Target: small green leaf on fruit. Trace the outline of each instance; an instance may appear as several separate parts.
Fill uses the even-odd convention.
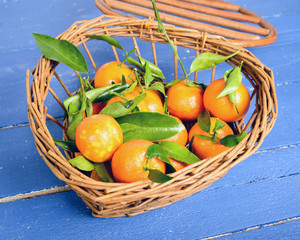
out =
[[[191,140],[186,144],[186,148],[190,151],[192,152],[192,146],[195,136],[192,136]]]
[[[247,134],[246,132],[243,132],[237,135],[228,135],[225,137],[221,139],[220,138],[220,143],[225,146],[229,147],[233,147],[240,143],[244,138]]]
[[[148,89],[153,90],[154,90],[161,92],[165,97],[165,88],[163,84],[164,83],[158,82],[153,83],[150,87],[149,85]]]
[[[140,62],[142,66],[144,71],[146,71],[146,64],[147,64],[150,70],[151,74],[153,77],[157,77],[160,78],[165,79],[165,77],[162,71],[159,67],[152,63],[140,57],[138,57]]]
[[[135,88],[137,85],[138,81],[136,81],[132,84],[131,84],[129,88],[125,90],[124,91],[125,94],[131,93]]]
[[[216,98],[219,98],[227,95],[236,91],[239,87],[241,85],[242,79],[241,67],[239,66],[232,70],[226,71],[224,75],[225,83],[225,88],[220,92]],[[231,101],[235,101],[236,100],[232,100],[233,96],[231,96]]]
[[[184,80],[185,79],[176,79],[172,81],[165,86],[167,88],[172,86]]]
[[[121,101],[114,102],[108,105],[101,110],[100,114],[103,114],[108,115],[114,118],[116,118],[124,116],[128,114],[133,111],[138,104],[146,97],[146,93],[143,93],[135,98],[134,100],[130,100],[124,103],[120,102]]]
[[[156,169],[151,169],[153,170],[149,170],[148,178],[152,181],[158,183],[164,183],[174,178],[172,177],[167,175]]]
[[[208,110],[206,110],[199,114],[199,115],[197,119],[198,124],[201,129],[207,133],[210,133],[211,124],[210,115]]]
[[[211,140],[212,142],[213,138],[213,137],[208,136],[204,135],[195,134],[193,135],[201,139],[207,140]]]
[[[93,163],[92,163],[88,160],[82,156],[77,156],[77,157],[70,159],[68,162],[79,169],[85,171],[91,171],[95,168],[94,167]]]
[[[106,182],[114,182],[114,181],[109,172],[107,168],[108,168],[107,164],[105,163],[94,163],[94,167],[97,173],[101,180],[101,181]]]
[[[187,86],[191,86],[189,87],[193,86],[201,88],[203,90],[205,90],[207,86],[206,85],[202,83],[198,83],[193,81],[189,81],[186,85]]]
[[[217,118],[215,125],[213,132],[214,130],[214,132],[218,130],[223,128],[225,125],[226,124],[224,124],[218,119]]]
[[[67,151],[72,152],[79,152],[78,148],[77,147],[75,142],[73,141],[66,141],[58,140],[53,138],[53,140],[57,146],[58,146]]]
[[[148,88],[153,79],[152,75],[151,74],[151,70],[147,61],[145,64],[145,74],[144,79],[146,88]]]
[[[200,161],[200,159],[186,148],[177,144],[173,142],[164,141],[160,141],[156,144],[154,144],[149,147],[146,154],[148,160],[154,157],[159,157],[163,156],[163,158],[167,158],[167,159],[171,158],[176,160],[190,164],[196,163],[196,162]],[[162,159],[161,159],[161,160],[165,161]]]

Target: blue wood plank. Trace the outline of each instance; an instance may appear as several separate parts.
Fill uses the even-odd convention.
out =
[[[84,239],[87,233],[91,235],[88,239],[196,239],[234,232],[274,222],[279,222],[288,218],[300,216],[299,196],[300,173],[291,176],[272,179],[267,179],[240,184],[217,188],[213,190],[205,190],[188,198],[166,207],[133,217],[127,217],[107,219],[97,219],[91,217],[90,212],[74,192],[67,192],[25,200],[21,200],[8,203],[0,204],[0,211],[2,216],[0,220],[0,233],[5,238],[9,239],[17,234],[22,238],[31,238],[40,239],[46,232],[49,239],[74,238]],[[286,236],[279,233],[278,238]]]
[[[0,198],[7,196],[15,195],[57,186],[63,186],[66,184],[58,180],[41,158],[35,147],[32,134],[29,127],[22,127],[5,130],[0,131],[0,154],[1,158],[0,163]],[[54,137],[61,139],[61,129],[52,123],[48,125]]]
[[[258,229],[247,231],[240,233],[223,237],[220,239],[225,239],[232,240],[237,239],[237,240],[241,239],[245,240],[252,239],[271,239],[292,240],[298,240],[300,237],[300,231],[299,233],[300,225],[300,220],[295,220],[297,221],[284,222],[278,225],[273,223],[268,224],[260,227],[258,225]]]

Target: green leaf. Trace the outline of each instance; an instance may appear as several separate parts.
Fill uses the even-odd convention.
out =
[[[108,115],[114,118],[125,115],[131,112],[127,110],[129,109],[127,108],[126,108],[122,102],[118,101],[116,102],[114,102],[108,105],[101,110],[100,114],[103,114]]]
[[[217,118],[213,132],[217,131],[217,130],[221,129],[226,125],[223,123],[218,119]]]
[[[236,103],[236,91],[233,92],[228,94],[228,98],[230,102],[231,101],[233,104],[234,102],[235,108],[236,110],[239,115],[239,111]]]
[[[138,81],[135,81],[134,83],[130,85],[130,87],[125,90],[124,91],[125,94],[131,93],[135,88],[137,85]]]
[[[165,86],[167,88],[172,86],[184,80],[185,79],[176,79],[172,81]]]
[[[185,85],[188,86],[193,86],[198,87],[205,91],[205,90],[207,86],[206,85],[202,83],[198,83],[193,81],[187,81],[189,82]]]
[[[79,169],[85,171],[92,171],[94,168],[94,164],[92,163],[88,160],[82,156],[77,156],[77,157],[70,159],[68,162]]]
[[[164,83],[158,82],[153,83],[150,87],[147,88],[151,90],[156,90],[160,92],[165,96],[166,95],[165,92],[165,88],[163,84]]]
[[[210,140],[212,141],[213,139],[214,138],[209,136],[203,135],[195,134],[193,135],[201,139]]]
[[[162,161],[168,164],[169,167],[170,165],[170,168],[171,172],[175,172],[176,170],[172,165],[168,157],[162,154],[160,153],[162,152],[153,152],[150,148],[149,152],[146,153],[147,161],[147,165],[148,163],[148,161],[153,158],[158,158]]]
[[[122,79],[121,84],[124,85],[126,84],[126,79],[124,75],[122,75]]]
[[[201,129],[207,133],[210,133],[211,124],[209,111],[207,110],[206,110],[199,114],[199,115],[197,119],[198,124]]]
[[[136,67],[144,72],[145,69],[144,69],[143,65],[139,62],[137,61],[133,58],[129,56],[129,57],[126,58],[127,62],[132,65]]]
[[[69,125],[73,123],[72,122],[74,121],[76,115],[79,111],[78,106],[77,108],[73,102],[70,102],[69,107],[68,105],[67,113],[69,117]]]
[[[87,97],[86,104],[86,117],[88,117],[92,115],[93,115],[93,110],[92,103]]]
[[[232,103],[236,104],[236,91],[232,91],[234,92],[228,94],[229,101],[234,102]]]
[[[125,57],[122,63],[123,64],[126,60],[127,62],[127,59],[132,52],[136,50],[135,46],[133,49],[132,49],[128,52],[127,52]]]
[[[109,172],[107,168],[106,163],[94,163],[94,167],[101,180],[101,181],[106,182],[114,182],[114,181]]]
[[[58,140],[53,138],[53,140],[57,146],[58,146],[67,151],[72,152],[79,152],[78,148],[77,147],[75,142],[73,141],[68,141]]]
[[[75,116],[72,122],[69,126],[67,130],[67,134],[70,140],[75,140],[76,131],[77,127],[79,124],[84,118],[84,112],[81,112]]]
[[[95,103],[102,102],[106,102],[108,101],[115,96],[115,93],[120,93],[127,90],[130,86],[129,84],[125,83],[126,84],[118,85],[116,84],[112,85],[112,87],[99,95],[96,97],[91,99],[95,99],[91,102]],[[87,97],[89,96],[89,92],[87,92]]]
[[[156,157],[160,158],[162,156],[167,159],[172,158],[178,161],[179,161],[191,164],[198,162],[200,159],[186,148],[177,144],[173,142],[164,141],[160,141],[156,144],[152,144],[148,149],[146,153],[147,159],[152,159],[150,158]]]
[[[81,89],[79,94],[80,98],[80,102],[81,102],[80,106],[80,110],[72,118],[72,122],[69,122],[69,125],[67,130],[67,134],[70,140],[75,140],[76,131],[77,127],[82,120],[84,119],[85,115],[84,116],[87,107],[87,103],[88,99],[84,90],[83,85],[81,85]]]
[[[192,152],[192,145],[194,140],[194,136],[192,136],[191,140],[186,144],[186,148],[190,151]]]
[[[220,138],[220,143],[225,146],[229,147],[233,147],[235,146],[242,141],[247,134],[246,132],[243,132],[237,135],[228,135],[225,137],[221,139]]]
[[[145,139],[153,142],[155,141],[167,139],[175,135],[183,130],[184,126],[171,116],[165,114],[154,112],[137,112],[125,116],[116,118],[117,122],[119,123],[121,127],[123,132],[124,142],[126,142],[135,139]]]
[[[139,95],[133,100],[131,100],[124,103],[120,102],[121,101],[114,102],[108,105],[101,110],[100,114],[103,114],[108,115],[114,118],[122,117],[123,116],[128,114],[133,111],[138,104],[146,97],[146,93],[144,93]]]
[[[160,78],[165,79],[165,77],[163,73],[159,67],[152,63],[140,57],[138,57],[141,64],[145,73],[146,69],[146,65],[148,65],[149,68],[151,72],[151,74],[152,76]]]
[[[149,170],[148,178],[152,181],[158,183],[164,183],[174,178],[172,177],[167,175],[156,169],[151,169],[153,170]]]
[[[66,65],[75,70],[79,72],[88,73],[88,67],[83,55],[82,54],[75,45],[65,40],[56,39],[49,36],[35,33],[32,34],[36,41],[37,45],[46,58],[59,62],[66,64]]]
[[[227,81],[228,77],[234,69],[235,68],[227,70],[224,74],[224,78],[225,82]]]
[[[205,52],[197,56],[192,63],[190,67],[190,74],[196,71],[199,71],[209,69],[222,62],[226,60],[227,60],[240,52],[241,51],[238,51],[228,56],[224,56],[216,54]]]
[[[225,88],[220,92],[216,98],[219,98],[227,95],[236,91],[239,87],[241,85],[242,79],[241,67],[240,66],[235,68],[231,71],[226,71],[224,75],[225,83]],[[232,96],[231,99],[232,101]],[[234,102],[235,104],[235,99]]]
[[[110,85],[104,87],[98,88],[93,89],[87,92],[86,91],[86,96],[92,103],[103,102],[108,100],[110,99],[104,98],[107,96],[108,92],[108,90],[117,91],[118,86],[122,92],[124,90],[130,85],[122,86],[119,82],[118,84]],[[77,94],[72,96],[64,100],[63,103],[65,107],[66,110],[70,111],[69,108],[69,106],[71,103],[76,106],[79,111],[80,105],[80,93]],[[113,89],[117,88],[116,89],[116,90]]]
[[[124,51],[125,51],[119,42],[115,39],[109,36],[95,35],[89,35],[85,36],[93,39],[106,41],[106,42],[115,47]]]
[[[148,63],[146,61],[145,68],[145,74],[144,79],[146,88],[148,88],[153,79],[153,78],[151,74],[151,70]]]

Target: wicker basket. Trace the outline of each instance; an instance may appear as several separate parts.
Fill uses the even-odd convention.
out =
[[[93,180],[70,165],[67,160],[71,156],[67,152],[65,157],[55,144],[46,124],[47,117],[53,121],[63,129],[66,128],[47,113],[47,107],[44,103],[49,92],[53,95],[59,105],[63,108],[62,100],[50,86],[51,79],[56,78],[66,91],[69,96],[70,94],[63,81],[55,71],[57,63],[41,57],[36,67],[33,71],[33,80],[30,88],[30,74],[27,70],[27,84],[28,118],[38,152],[55,175],[61,180],[67,183],[83,200],[93,212],[93,216],[105,218],[109,217],[132,216],[168,205],[202,190],[225,175],[229,169],[243,160],[256,151],[272,128],[277,116],[277,103],[273,75],[272,71],[261,63],[252,53],[242,47],[236,46],[223,38],[204,35],[195,30],[181,29],[166,24],[166,29],[170,38],[174,41],[174,45],[196,50],[196,54],[202,52],[211,52],[223,55],[228,55],[238,50],[241,52],[226,62],[233,66],[238,66],[243,61],[243,73],[252,85],[254,90],[251,96],[251,103],[254,107],[247,122],[241,121],[234,124],[236,131],[247,131],[248,133],[241,143],[218,156],[201,161],[172,174],[173,179],[163,184],[154,183],[149,180],[140,181],[128,184],[122,183],[106,183]],[[145,20],[107,16],[102,16],[92,20],[76,22],[68,30],[57,37],[68,40],[77,46],[82,44],[96,70],[96,66],[85,42],[91,39],[84,37],[88,34],[94,34],[114,36],[123,36],[132,39],[140,55],[136,38],[140,38],[152,45],[154,60],[156,64],[158,56],[155,46],[155,42],[167,43],[165,36],[157,31],[157,23],[153,21],[147,23],[145,29]],[[174,59],[175,73],[175,79],[177,76],[177,60],[172,54],[169,58]],[[212,80],[214,76],[214,70],[212,70]]]

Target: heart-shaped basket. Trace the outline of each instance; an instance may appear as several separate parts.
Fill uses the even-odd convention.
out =
[[[239,66],[243,60],[242,72],[254,88],[251,95],[251,110],[248,114],[247,122],[242,120],[233,124],[236,132],[247,131],[247,136],[236,146],[216,156],[188,166],[183,169],[171,174],[174,178],[166,183],[160,184],[147,180],[130,183],[108,183],[93,180],[72,166],[67,160],[72,156],[67,151],[65,156],[55,144],[46,123],[46,119],[49,119],[65,130],[64,126],[56,119],[47,113],[47,106],[45,106],[45,100],[49,92],[54,96],[60,106],[64,109],[62,96],[58,96],[50,85],[51,78],[56,78],[69,96],[70,93],[60,76],[56,72],[57,63],[42,56],[32,73],[33,79],[30,87],[30,74],[27,70],[27,86],[28,118],[38,152],[55,175],[61,180],[67,183],[83,200],[92,211],[94,216],[105,218],[109,217],[132,216],[165,206],[187,197],[204,189],[225,175],[231,167],[239,163],[257,150],[274,125],[277,115],[277,102],[272,71],[264,65],[249,51],[233,44],[221,37],[205,35],[195,30],[184,29],[166,25],[166,30],[170,38],[176,46],[192,49],[197,55],[201,52],[209,52],[226,56],[240,49],[239,53],[227,61],[232,67]],[[156,50],[156,43],[169,43],[164,35],[158,31],[156,22],[136,19],[107,16],[102,16],[91,20],[76,22],[57,38],[67,40],[77,46],[82,44],[95,69],[96,65],[86,44],[90,39],[85,36],[93,34],[127,38],[132,39],[138,54],[143,54],[137,43],[138,38],[151,44],[153,52],[154,63],[157,64],[160,52]],[[172,53],[169,60],[174,61],[175,71],[175,80],[177,76],[177,60]],[[214,79],[214,68],[210,78]],[[112,47],[117,58],[116,50]]]

